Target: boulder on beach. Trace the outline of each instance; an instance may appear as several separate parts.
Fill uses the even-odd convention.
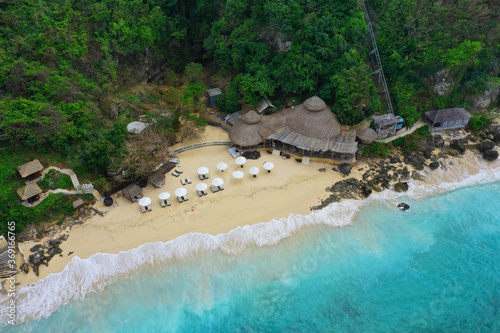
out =
[[[497,151],[489,149],[490,150],[487,150],[483,151],[482,155],[483,159],[487,160],[488,161],[493,161],[497,159],[499,155],[499,154]]]

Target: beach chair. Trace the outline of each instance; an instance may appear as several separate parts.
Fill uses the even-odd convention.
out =
[[[182,197],[184,201],[188,201],[188,199],[187,195],[186,195]]]
[[[197,191],[199,197],[203,196],[203,192],[198,190]]]
[[[178,173],[178,174],[182,174],[184,172],[180,169],[178,168],[177,167],[174,171]]]
[[[160,201],[162,208],[166,207],[166,205],[165,200],[160,200]]]
[[[141,209],[142,213],[145,213],[147,210],[145,206],[141,206]]]
[[[186,177],[186,182],[189,184],[193,183],[192,182],[189,177]]]
[[[180,179],[182,185],[186,185],[186,181],[184,179]]]
[[[217,186],[211,185],[210,187],[213,193],[217,192],[218,190],[219,192],[219,188]]]
[[[178,177],[179,177],[180,174],[178,173],[174,170],[172,173],[173,176]]]
[[[166,199],[165,201],[167,206],[171,206],[171,202],[170,199]]]
[[[148,211],[152,211],[152,209],[151,205],[148,205],[147,208]]]
[[[224,190],[224,187],[223,186],[219,186],[220,191],[221,190]]]
[[[208,194],[206,190],[202,191],[203,195],[207,195]]]
[[[177,197],[177,198],[179,202],[180,203],[184,202],[183,201],[182,197]]]
[[[199,174],[199,178],[200,180],[204,180],[204,178],[205,180],[204,175]]]
[[[204,179],[209,179],[209,176],[208,175],[204,175]]]

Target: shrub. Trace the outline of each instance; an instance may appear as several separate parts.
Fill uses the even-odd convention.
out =
[[[482,129],[489,124],[490,121],[489,120],[485,115],[478,115],[470,118],[469,122],[469,126],[472,130],[477,131],[481,130]]]

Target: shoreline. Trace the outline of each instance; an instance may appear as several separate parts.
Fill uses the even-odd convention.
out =
[[[228,233],[238,228],[287,218],[291,215],[300,215],[305,216],[311,214],[311,208],[320,204],[331,195],[325,189],[340,181],[351,178],[363,180],[363,171],[369,170],[371,161],[360,161],[352,170],[350,176],[345,176],[322,163],[313,162],[308,166],[297,162],[293,159],[284,160],[280,157],[263,153],[259,160],[249,160],[243,169],[236,165],[227,151],[227,147],[206,147],[181,153],[179,167],[184,170],[183,176],[189,176],[194,183],[184,186],[188,189],[189,201],[180,203],[172,199],[172,206],[163,208],[159,205],[158,194],[167,191],[173,194],[175,188],[181,187],[180,180],[170,174],[166,174],[166,185],[160,189],[153,188],[150,184],[144,191],[144,196],[150,196],[153,202],[153,212],[141,213],[138,203],[132,203],[122,197],[117,198],[118,207],[105,216],[95,215],[82,224],[73,226],[71,230],[63,232],[70,237],[60,245],[62,256],[55,256],[50,262],[48,267],[41,265],[38,278],[31,269],[28,274],[20,272],[16,278],[21,287],[43,279],[53,273],[62,272],[75,255],[82,259],[87,259],[97,253],[117,254],[121,252],[133,250],[145,244],[160,242],[166,243],[185,235],[196,233],[206,234],[214,236]],[[208,166],[210,179],[204,182],[210,185],[213,178],[220,177],[225,180],[225,190],[209,194],[200,198],[196,194],[194,187],[198,182],[196,171],[199,166]],[[474,153],[468,150],[465,155],[455,159],[467,161],[465,168],[470,175],[479,172],[480,168]],[[208,127],[202,135],[205,141],[223,141],[228,134],[220,128]],[[20,245],[24,253],[29,257],[31,247],[42,242],[25,242]],[[272,161],[276,168],[268,174],[261,166],[264,161]],[[248,174],[248,168],[253,166],[261,167],[261,172],[255,179]],[[245,177],[239,181],[231,177],[231,173],[236,170],[246,171]],[[223,173],[214,167],[220,161],[228,163],[229,168]],[[199,137],[177,145],[172,149],[200,141]],[[426,168],[426,172],[438,177],[436,172]],[[438,184],[437,178],[430,181],[430,185]],[[446,173],[439,176],[442,181],[446,181]],[[427,184],[427,181],[416,181],[418,185]],[[319,172],[319,168],[325,168],[327,172]],[[413,171],[413,167],[403,164]]]

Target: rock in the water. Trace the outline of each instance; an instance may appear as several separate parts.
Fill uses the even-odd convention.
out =
[[[435,161],[433,163],[432,161],[429,165],[430,169],[434,170],[438,168],[439,168],[440,164],[439,162]]]
[[[444,140],[442,136],[440,135],[435,135],[431,138],[433,138],[434,146],[437,148],[442,148],[444,145]]]
[[[350,166],[348,163],[344,163],[339,166],[339,171],[344,174],[348,174],[350,173],[352,168]]]
[[[400,192],[404,192],[408,190],[408,183],[404,182],[399,182],[394,185],[394,187],[395,191],[399,193]]]
[[[489,149],[484,151],[483,152],[482,156],[485,160],[492,161],[496,160],[498,158],[499,154],[497,151]]]
[[[411,177],[415,180],[423,180],[424,178],[421,174],[416,171],[414,171],[411,173]]]
[[[462,154],[465,152],[465,148],[464,143],[462,139],[454,139],[456,140],[451,140],[450,144],[450,148],[455,149],[461,154]]]
[[[400,203],[400,205],[399,203],[397,207],[399,208],[399,209],[404,211],[409,209],[411,207],[408,204],[404,203]]]
[[[370,186],[364,185],[363,185],[361,190],[364,196],[368,197],[372,192],[372,188]]]
[[[478,151],[479,149],[482,153],[483,152],[486,150],[491,150],[494,148],[495,144],[493,141],[487,140],[485,140],[483,141],[477,145]]]

